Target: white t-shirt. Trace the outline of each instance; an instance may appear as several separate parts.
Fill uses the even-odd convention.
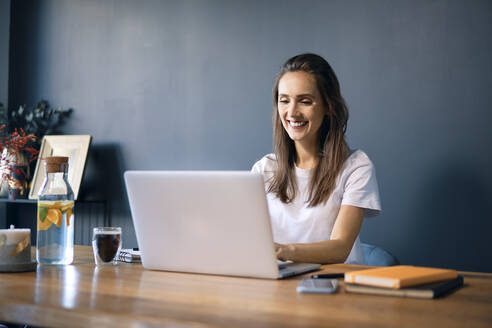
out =
[[[379,193],[374,166],[368,156],[362,150],[354,150],[345,162],[339,175],[334,190],[326,203],[313,207],[308,207],[309,185],[311,170],[304,170],[297,167],[295,168],[298,191],[294,200],[288,204],[284,203],[272,193],[268,193],[268,182],[276,168],[276,158],[274,154],[268,154],[255,163],[251,171],[263,174],[267,193],[267,199],[272,226],[274,241],[281,244],[298,243],[309,243],[329,240],[341,205],[351,205],[365,209],[365,217],[372,217],[378,215],[381,210]],[[352,249],[345,263],[364,264],[364,260],[358,235]]]

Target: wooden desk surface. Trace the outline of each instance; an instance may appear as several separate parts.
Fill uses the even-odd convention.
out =
[[[300,277],[279,281],[192,274],[150,271],[144,270],[140,264],[123,264],[113,267],[95,267],[90,246],[77,246],[75,251],[76,259],[72,266],[38,266],[37,272],[10,274],[0,273],[0,321],[52,327],[154,327],[171,326],[175,327],[234,326],[259,327],[263,326],[280,327],[300,326],[347,327],[359,326],[368,327],[492,327],[492,274],[472,273],[464,272],[465,287],[442,299],[430,300],[351,294],[343,292],[343,283],[338,293],[329,295],[299,294],[295,290]],[[324,272],[344,272],[362,267],[342,264],[324,266]]]

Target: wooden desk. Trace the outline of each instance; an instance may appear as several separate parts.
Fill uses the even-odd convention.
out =
[[[298,294],[295,290],[300,277],[278,281],[193,274],[147,271],[138,264],[124,264],[114,267],[95,268],[91,249],[86,246],[76,246],[76,262],[69,266],[38,266],[37,272],[10,274],[0,273],[0,321],[52,327],[135,327],[190,326],[196,327],[213,326],[243,326],[247,327],[276,326],[281,327],[302,326],[345,327],[349,326],[374,327],[492,327],[492,274],[464,273],[466,287],[442,299],[429,300],[350,294],[345,294],[343,288],[336,294],[328,295]],[[360,268],[352,265],[324,265],[324,272],[340,272]]]

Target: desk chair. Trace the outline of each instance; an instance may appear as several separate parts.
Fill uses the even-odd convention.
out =
[[[373,245],[362,243],[361,242],[361,246],[364,258],[364,264],[372,266],[389,266],[401,264],[396,257],[387,251],[380,247]]]

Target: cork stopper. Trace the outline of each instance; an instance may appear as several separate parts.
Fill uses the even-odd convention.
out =
[[[46,172],[49,173],[63,172],[67,172],[69,158],[68,157],[60,156],[53,156],[51,157],[46,157],[44,158],[45,162]]]

